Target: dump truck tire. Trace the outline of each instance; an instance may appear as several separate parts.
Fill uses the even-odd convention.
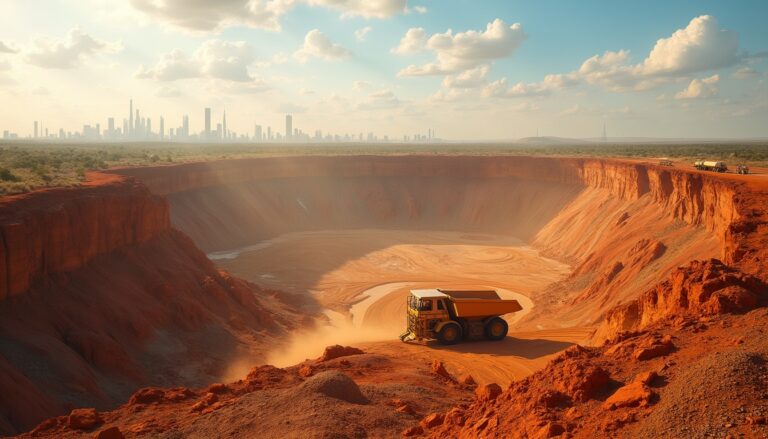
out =
[[[488,340],[497,341],[503,340],[507,336],[508,330],[508,325],[506,321],[499,317],[492,317],[485,325],[485,335]]]
[[[461,327],[458,323],[454,322],[449,322],[444,325],[437,334],[437,339],[440,344],[447,345],[452,345],[457,343],[461,340],[462,336],[462,331]]]

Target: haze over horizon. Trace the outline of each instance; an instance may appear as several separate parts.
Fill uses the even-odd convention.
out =
[[[711,1],[615,3],[593,1],[542,6],[538,2],[402,0],[361,1],[349,0],[260,0],[196,1],[105,0],[49,1],[43,9],[37,2],[4,1],[0,25],[0,129],[26,137],[32,134],[34,120],[53,130],[80,131],[85,123],[105,127],[108,117],[114,117],[119,127],[127,116],[129,99],[155,122],[164,116],[166,127],[177,127],[188,114],[192,132],[203,130],[203,109],[210,106],[217,121],[226,110],[229,128],[252,135],[254,124],[282,131],[285,114],[293,114],[293,124],[308,133],[374,133],[396,139],[433,129],[441,139],[493,140],[545,136],[597,139],[606,123],[609,137],[701,138],[768,138],[768,59],[768,30],[761,21],[768,13],[768,3],[756,1],[726,3]]]

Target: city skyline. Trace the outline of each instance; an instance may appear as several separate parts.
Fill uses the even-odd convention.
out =
[[[254,122],[284,134],[285,113],[301,119],[305,132],[370,133],[396,138],[434,128],[444,140],[515,139],[540,135],[579,138],[599,138],[604,121],[614,137],[743,138],[768,137],[768,29],[760,19],[768,14],[767,2],[745,1],[729,4],[712,0],[653,1],[612,5],[596,0],[556,3],[544,9],[535,1],[395,0],[368,2],[317,0],[235,0],[225,3],[203,0],[198,2],[127,0],[53,0],[42,9],[35,2],[5,1],[0,26],[0,130],[34,138],[34,121],[41,122],[38,131],[83,132],[83,125],[107,125],[109,116],[122,129],[122,102],[142,102],[142,111],[157,133],[162,115],[166,131],[189,114],[195,127],[201,122],[193,108],[227,109],[227,130],[252,133]]]
[[[431,127],[426,129],[427,134],[415,133],[411,135],[405,134],[398,138],[377,134],[372,132],[362,133],[328,133],[316,128],[312,135],[293,125],[293,115],[285,114],[285,131],[281,132],[255,122],[251,133],[231,130],[227,127],[226,109],[222,110],[220,122],[215,122],[215,115],[211,107],[204,107],[201,128],[197,131],[191,128],[189,114],[183,114],[180,125],[165,127],[165,116],[158,116],[159,123],[154,131],[152,127],[152,117],[143,117],[139,106],[134,106],[134,102],[131,98],[128,103],[128,113],[119,126],[115,122],[115,117],[109,115],[106,119],[107,123],[103,130],[100,122],[83,125],[80,131],[65,130],[61,128],[51,130],[43,121],[35,120],[30,135],[25,135],[3,129],[0,139],[7,140],[25,140],[70,141],[75,140],[116,142],[137,141],[201,142],[210,143],[233,142],[307,142],[311,141],[322,142],[421,142],[437,140]]]

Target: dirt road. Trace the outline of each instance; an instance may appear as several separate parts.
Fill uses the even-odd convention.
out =
[[[503,342],[477,342],[448,347],[433,344],[402,344],[396,337],[404,328],[405,298],[411,288],[437,287],[454,288],[496,288],[502,296],[519,300],[525,311],[504,317],[511,323],[536,306],[527,296],[568,275],[570,269],[567,265],[540,256],[537,251],[510,237],[452,232],[373,230],[360,230],[306,232],[287,235],[248,248],[213,254],[217,263],[234,274],[260,284],[314,297],[332,319],[327,326],[311,334],[296,334],[288,349],[282,349],[270,359],[274,364],[287,365],[318,355],[326,345],[340,343],[359,345],[370,351],[427,362],[437,359],[443,361],[451,372],[458,375],[469,373],[479,382],[496,382],[502,385],[525,376],[542,367],[551,356],[586,337],[589,329],[567,329],[512,334]]]

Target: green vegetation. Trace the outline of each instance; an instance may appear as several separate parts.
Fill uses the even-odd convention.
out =
[[[124,166],[155,166],[186,162],[276,155],[421,154],[535,155],[585,157],[618,157],[644,159],[655,161],[661,158],[690,162],[702,158],[725,161],[732,166],[739,163],[762,167],[768,166],[768,142],[631,143],[596,143],[548,144],[548,139],[543,138],[524,143],[365,144],[361,143],[335,144],[229,144],[225,145],[141,143],[121,144],[38,144],[22,142],[0,144],[0,194],[14,194],[40,188],[80,185],[86,178],[86,172]]]

